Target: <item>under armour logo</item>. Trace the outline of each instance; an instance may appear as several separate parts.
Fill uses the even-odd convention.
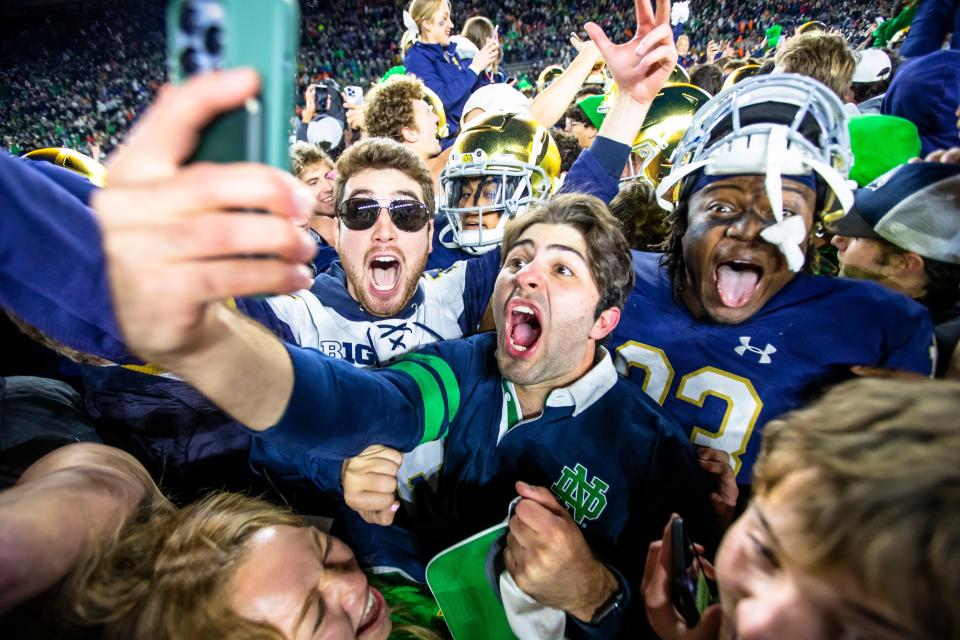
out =
[[[584,520],[596,520],[606,507],[607,501],[605,493],[610,486],[595,476],[588,482],[587,476],[588,470],[578,462],[573,469],[564,466],[561,477],[551,487],[552,491],[557,495],[558,499],[573,511],[573,520],[582,527]]]
[[[760,355],[759,362],[761,364],[770,364],[772,360],[769,356],[777,351],[775,347],[768,343],[763,349],[750,345],[751,337],[740,337],[741,346],[736,347],[735,350],[738,355],[743,356],[746,351]]]
[[[376,325],[381,331],[380,338],[389,340],[392,346],[392,351],[407,348],[404,342],[405,333],[414,331],[404,323],[393,325],[386,323]],[[394,338],[390,337],[395,333],[399,333],[398,337]]]

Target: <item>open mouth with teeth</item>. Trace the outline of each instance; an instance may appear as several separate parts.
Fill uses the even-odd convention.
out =
[[[763,268],[755,263],[739,260],[730,260],[720,263],[717,267],[715,273],[717,291],[723,305],[730,308],[740,308],[748,304],[756,292],[763,275]]]
[[[392,294],[398,287],[400,282],[401,266],[399,260],[392,256],[383,255],[373,257],[368,264],[371,276],[370,286],[371,292],[378,296],[382,296]]]
[[[542,333],[542,325],[535,309],[521,303],[513,306],[510,310],[508,318],[505,344],[512,355],[522,357],[529,355],[535,350]]]
[[[389,614],[389,609],[381,593],[376,588],[370,587],[368,593],[368,598],[356,635],[359,639],[365,633],[372,630],[380,628],[387,621]]]

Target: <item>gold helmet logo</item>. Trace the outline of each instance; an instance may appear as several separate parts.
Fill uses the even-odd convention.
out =
[[[544,91],[548,87],[563,73],[564,69],[561,65],[550,65],[543,70],[539,75],[536,84],[537,92],[539,93]]]
[[[731,72],[725,80],[722,86],[723,91],[747,79],[756,75],[760,69],[759,65],[748,64],[738,68]]]

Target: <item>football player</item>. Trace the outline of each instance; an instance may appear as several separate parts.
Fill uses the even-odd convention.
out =
[[[439,234],[439,242],[449,248],[457,248],[474,255],[485,253],[499,246],[505,225],[510,219],[524,214],[531,204],[544,201],[552,195],[560,164],[559,150],[547,130],[530,117],[513,113],[482,115],[457,137],[448,165],[441,174],[442,200],[440,211],[446,218],[446,224]]]
[[[818,389],[852,376],[851,368],[861,365],[931,374],[932,324],[921,306],[873,284],[810,276],[807,257],[812,233],[824,212],[848,210],[853,200],[845,179],[850,160],[846,120],[838,98],[817,81],[789,73],[751,78],[718,95],[699,111],[675,152],[673,169],[657,190],[673,213],[665,254],[634,253],[636,285],[612,340],[617,368],[685,427],[694,443],[727,451],[739,483],[749,484],[764,423],[806,402]]]

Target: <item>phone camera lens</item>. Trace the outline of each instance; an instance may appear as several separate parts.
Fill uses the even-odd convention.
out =
[[[204,40],[207,51],[213,55],[219,55],[223,49],[223,30],[218,26],[212,26],[207,29]]]
[[[200,58],[199,53],[193,47],[185,49],[180,57],[181,68],[183,69],[186,74],[191,75],[197,72],[200,68]]]
[[[192,2],[189,2],[182,5],[180,16],[180,28],[187,33],[191,33],[196,29],[198,24],[199,12]]]

